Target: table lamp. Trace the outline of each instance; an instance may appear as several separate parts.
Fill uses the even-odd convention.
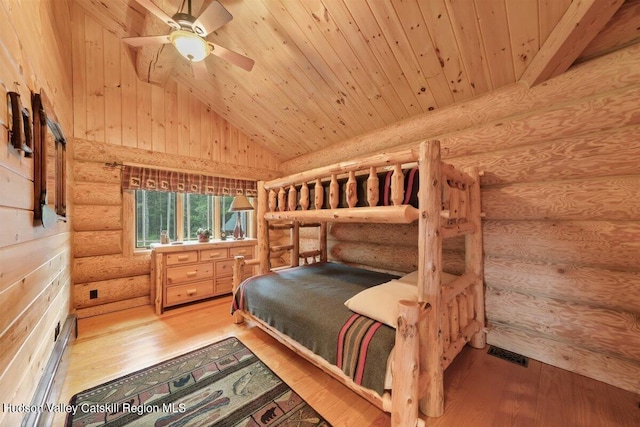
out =
[[[254,209],[247,197],[243,195],[235,196],[228,211],[230,212],[237,212],[237,219],[233,234],[234,239],[241,240],[245,237],[241,222],[241,212],[244,211],[252,210]]]

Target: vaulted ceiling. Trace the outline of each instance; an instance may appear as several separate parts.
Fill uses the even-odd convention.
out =
[[[168,79],[174,79],[188,86],[196,96],[253,140],[267,148],[283,162],[412,116],[460,102],[517,81],[535,85],[564,71],[573,63],[637,41],[640,37],[640,0],[456,0],[219,0],[234,19],[208,36],[210,41],[254,59],[255,67],[249,73],[214,56],[207,57],[208,76],[204,79],[194,79],[189,63],[176,54],[171,45],[131,49],[138,75],[144,80],[161,85]],[[168,34],[171,29],[133,0],[75,0],[89,14],[119,38],[145,35]],[[153,0],[169,17],[186,8],[183,0]],[[211,4],[211,0],[193,0],[194,16]]]

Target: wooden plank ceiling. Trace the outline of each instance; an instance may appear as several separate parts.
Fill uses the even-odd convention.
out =
[[[232,124],[284,161],[413,116],[456,103],[523,79],[527,84],[536,84],[565,71],[575,60],[595,56],[639,39],[640,0],[426,0],[219,0],[234,19],[207,37],[210,41],[253,58],[257,62],[250,73],[213,56],[207,57],[208,79],[194,79],[189,64],[175,53],[170,45],[163,49],[147,47],[131,51],[140,77],[161,85],[170,77],[190,87],[194,94]],[[74,0],[118,38],[145,35],[169,34],[170,29],[133,0]],[[183,0],[154,0],[155,4],[170,16],[185,8]],[[194,15],[209,5],[212,0],[192,0]]]

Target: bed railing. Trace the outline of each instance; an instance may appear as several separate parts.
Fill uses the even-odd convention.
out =
[[[419,209],[403,202],[405,198],[405,178],[403,167],[407,165],[415,166],[419,156],[419,147],[396,152],[373,155],[357,160],[314,169],[264,183],[264,188],[268,193],[268,202],[264,214],[266,220],[298,221],[363,222],[390,223],[410,223],[416,221],[420,214]],[[440,166],[443,182],[442,206],[441,215],[445,220],[443,224],[444,237],[465,234],[473,229],[473,224],[465,220],[469,217],[468,188],[475,180],[447,163],[441,162]],[[377,206],[380,199],[378,172],[393,169],[391,184],[390,206]],[[357,206],[358,202],[356,175],[368,175],[366,189],[366,206]],[[340,190],[342,190],[348,207],[340,207]],[[324,198],[327,185],[329,189],[328,209]],[[311,206],[310,193],[311,187],[315,196]],[[348,177],[341,187],[338,179]]]
[[[404,151],[374,155],[354,161],[339,163],[331,166],[318,168],[264,183],[264,188],[268,193],[268,209],[264,216],[266,220],[325,221],[344,222],[410,223],[418,219],[418,210],[412,206],[402,204],[404,197],[404,176],[401,165],[416,162],[418,158],[417,150],[409,149]],[[377,172],[386,167],[393,167],[394,171],[392,176],[391,193],[392,206],[377,206],[380,199]],[[369,173],[367,181],[367,206],[356,207],[358,202],[356,184],[356,175]],[[340,207],[340,185],[337,178],[345,176],[349,177],[342,187],[348,207]],[[329,208],[325,208],[325,188],[328,184],[329,190]],[[310,186],[314,189],[313,209],[310,209]]]

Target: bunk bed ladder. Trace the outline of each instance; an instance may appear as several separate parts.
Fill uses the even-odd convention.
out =
[[[274,224],[267,224],[268,232],[285,230],[290,232],[289,244],[277,245],[273,245],[269,244],[270,261],[275,253],[290,251],[290,264],[283,267],[292,267],[298,265],[294,261],[294,257],[298,249],[298,239],[294,240],[295,230],[298,226],[296,221],[288,221],[286,222],[281,222]],[[268,234],[269,242],[271,242],[272,238],[271,234]]]
[[[270,245],[269,250],[273,256],[274,253],[286,251],[290,251],[290,263],[284,267],[293,267],[302,264],[307,265],[315,262],[327,260],[326,247],[326,223],[305,223],[297,221],[292,221],[274,224],[269,224],[268,231],[285,230],[290,232],[289,243],[284,245]],[[319,242],[318,249],[300,252],[300,228],[319,228],[318,235]],[[272,236],[269,236],[270,241]]]

